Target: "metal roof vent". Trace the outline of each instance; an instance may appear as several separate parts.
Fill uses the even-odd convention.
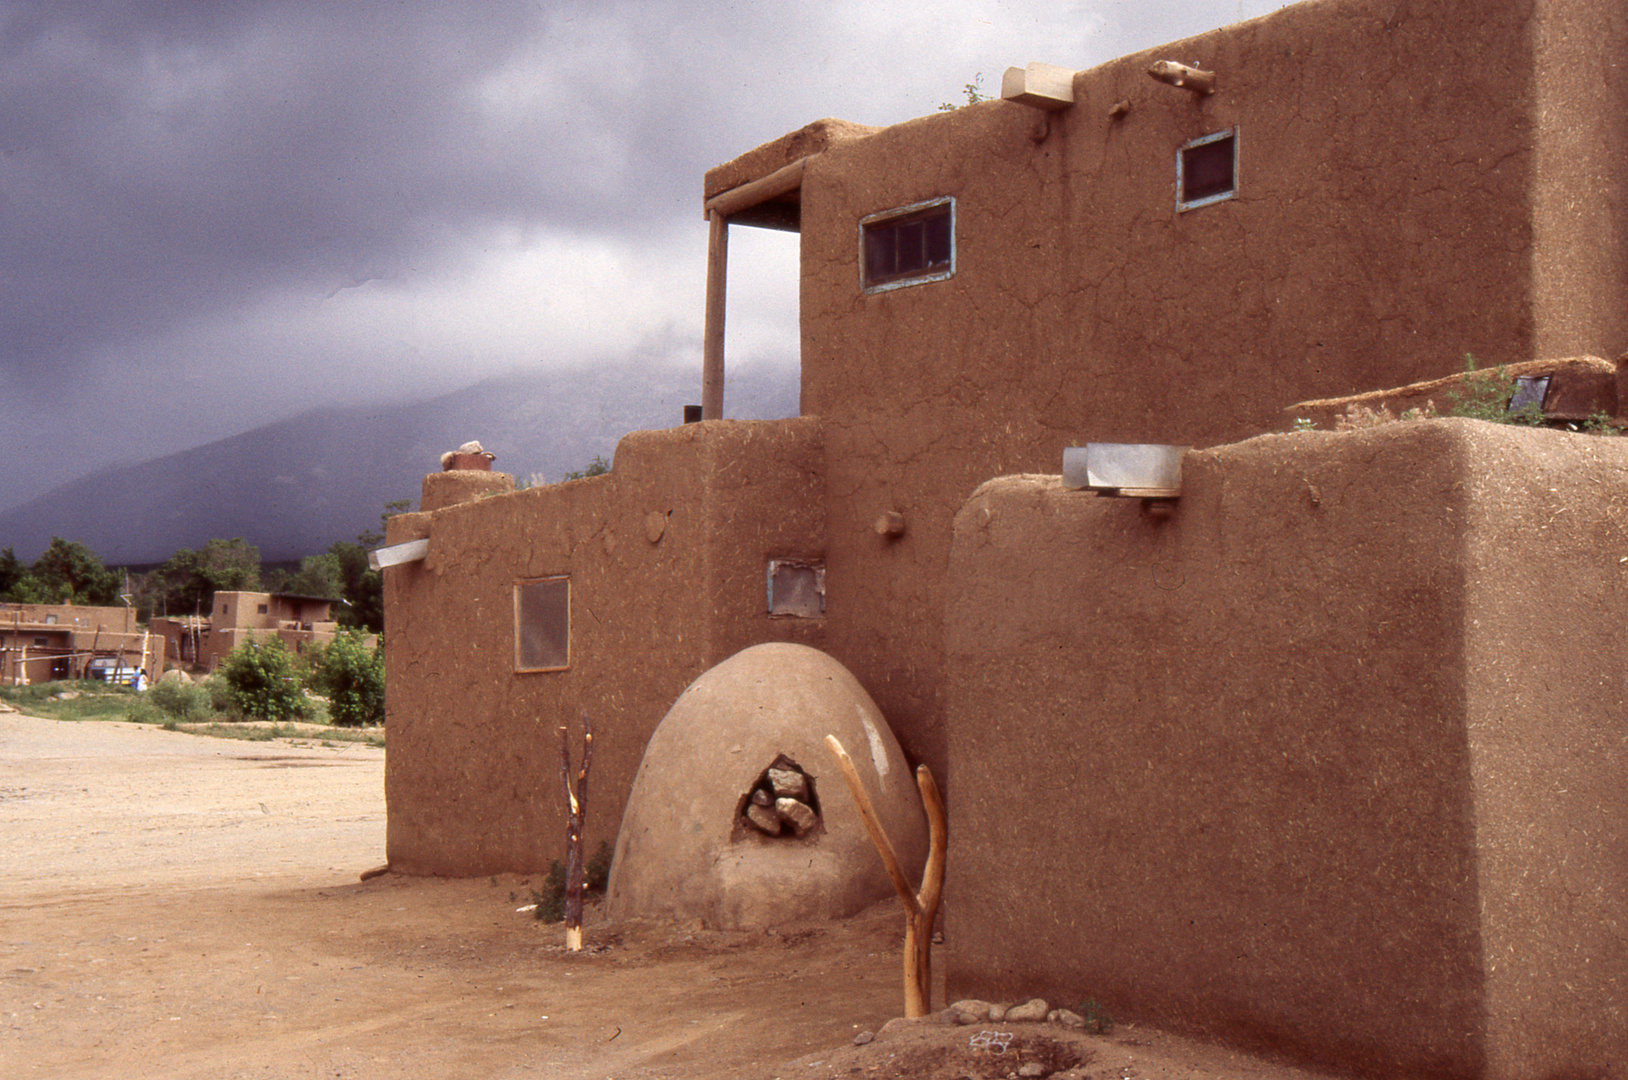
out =
[[[1087,489],[1102,495],[1151,499],[1175,499],[1181,495],[1181,462],[1190,447],[1150,444],[1090,443],[1083,447],[1066,447],[1063,456],[1063,480],[1065,487],[1076,490]]]

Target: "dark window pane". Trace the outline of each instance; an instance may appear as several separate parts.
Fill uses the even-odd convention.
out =
[[[896,263],[897,236],[893,230],[872,228],[866,232],[868,265],[867,270],[867,279],[872,281],[885,279],[893,274]]]
[[[561,577],[521,583],[515,586],[516,653],[516,669],[520,671],[558,669],[569,665],[569,579]]]
[[[945,213],[928,219],[924,222],[926,234],[926,266],[934,268],[947,265],[951,262],[951,221],[949,213]]]
[[[865,281],[868,286],[937,273],[951,267],[953,246],[953,220],[950,203],[946,202],[923,212],[869,223],[864,226]]]
[[[1192,202],[1231,192],[1235,189],[1234,158],[1235,140],[1229,137],[1200,145],[1186,148],[1182,152],[1182,202]]]

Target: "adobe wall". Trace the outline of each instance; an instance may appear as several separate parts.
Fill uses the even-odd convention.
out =
[[[802,186],[802,412],[828,421],[832,650],[872,690],[911,753],[943,770],[942,642],[936,627],[953,510],[988,476],[1057,471],[1064,446],[1088,440],[1212,445],[1283,427],[1282,406],[1457,371],[1467,350],[1487,363],[1530,359],[1539,338],[1531,292],[1534,90],[1531,3],[1388,3],[1312,0],[1273,15],[1130,56],[1075,75],[1073,107],[1053,114],[1001,100],[922,118],[832,146],[808,163]],[[856,255],[861,217],[945,194],[956,197],[956,268],[951,280],[865,295]],[[1187,139],[1236,126],[1240,142],[1239,197],[1182,214],[1175,213],[1175,154]],[[1149,63],[1172,58],[1218,72],[1219,91],[1200,98],[1148,78]],[[905,513],[911,530],[900,542],[880,542],[867,525],[888,508]],[[1613,356],[1628,343],[1614,322],[1606,340],[1567,350]],[[1589,310],[1593,295],[1576,295],[1572,307]]]
[[[748,644],[776,640],[822,645],[823,619],[772,619],[766,614],[765,563],[768,557],[818,558],[823,544],[823,458],[820,425],[811,419],[771,423],[721,421],[629,435],[618,444],[611,473],[390,519],[389,543],[428,536],[428,558],[386,570],[388,859],[397,871],[457,876],[542,869],[564,852],[564,808],[559,786],[557,726],[570,722],[573,758],[581,755],[581,711],[593,719],[595,740],[585,839],[590,854],[601,841],[614,842],[623,806],[650,733],[691,680]],[[513,586],[522,579],[570,575],[571,657],[568,671],[516,673]]]
[[[1628,68],[1624,62],[1624,44],[1628,42],[1628,9],[1615,0],[1540,0],[1531,31],[1537,56],[1536,113],[1546,121],[1538,130],[1534,191],[1534,321],[1537,332],[1534,356],[1562,356],[1583,351],[1614,358],[1628,346],[1628,193],[1622,182],[1621,162],[1628,157]]]
[[[1550,1077],[1574,1060],[1574,1075],[1628,1076],[1628,650],[1622,615],[1628,587],[1628,449],[1618,440],[1540,433],[1494,439],[1482,432],[1465,471],[1465,566],[1471,582],[1465,614],[1467,722],[1476,798],[1490,1074]]]
[[[1388,1075],[1527,1077],[1628,1075],[1628,655],[1621,629],[1628,442],[1442,419],[1361,431],[1266,436],[1188,456],[1179,506],[1167,521],[1144,515],[1140,503],[1063,490],[1057,477],[1008,477],[985,484],[957,515],[947,611],[951,846],[946,887],[949,997],[1039,995],[1067,1002],[1095,996],[1116,1016],[1146,1019],[1336,1067]]]

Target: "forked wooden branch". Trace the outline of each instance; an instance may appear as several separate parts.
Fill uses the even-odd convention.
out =
[[[584,877],[582,839],[593,738],[589,716],[584,712],[582,717],[584,730],[584,751],[574,790],[570,774],[570,756],[566,726],[559,727],[560,749],[560,774],[568,809],[565,878],[565,919],[567,949],[578,952],[582,947],[581,923]]]
[[[915,774],[929,823],[929,852],[919,892],[913,891],[849,756],[836,736],[827,735],[825,741],[839,768],[857,806],[864,825],[880,855],[906,912],[906,933],[903,953],[905,1016],[918,1018],[928,1014],[931,994],[931,942],[933,925],[942,894],[947,846],[947,818],[942,798],[928,766],[920,765]]]

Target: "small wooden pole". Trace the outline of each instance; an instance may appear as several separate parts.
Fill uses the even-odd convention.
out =
[[[567,948],[571,951],[580,951],[582,947],[582,903],[585,880],[582,839],[593,738],[589,716],[585,711],[582,717],[584,729],[584,753],[574,789],[572,782],[567,727],[559,727],[560,747],[560,774],[568,809],[565,878],[565,919]]]
[[[1156,80],[1191,92],[1200,96],[1212,94],[1216,86],[1216,76],[1214,72],[1198,69],[1173,61],[1157,61],[1148,70],[1148,74]]]
[[[725,373],[724,351],[727,275],[728,220],[720,210],[709,211],[709,235],[703,345],[702,402],[702,420],[714,420],[723,418],[724,377]]]
[[[707,215],[718,214],[728,217],[790,192],[800,191],[806,165],[812,154],[783,167],[764,177],[713,196],[703,204]]]
[[[913,892],[855,768],[837,737],[828,734],[824,741],[838,765],[873,842],[894,885],[906,913],[906,933],[903,952],[905,1017],[924,1017],[929,1011],[931,992],[931,932],[942,894],[947,844],[947,816],[939,790],[926,764],[918,767],[915,775],[929,822],[929,852],[919,892]]]

